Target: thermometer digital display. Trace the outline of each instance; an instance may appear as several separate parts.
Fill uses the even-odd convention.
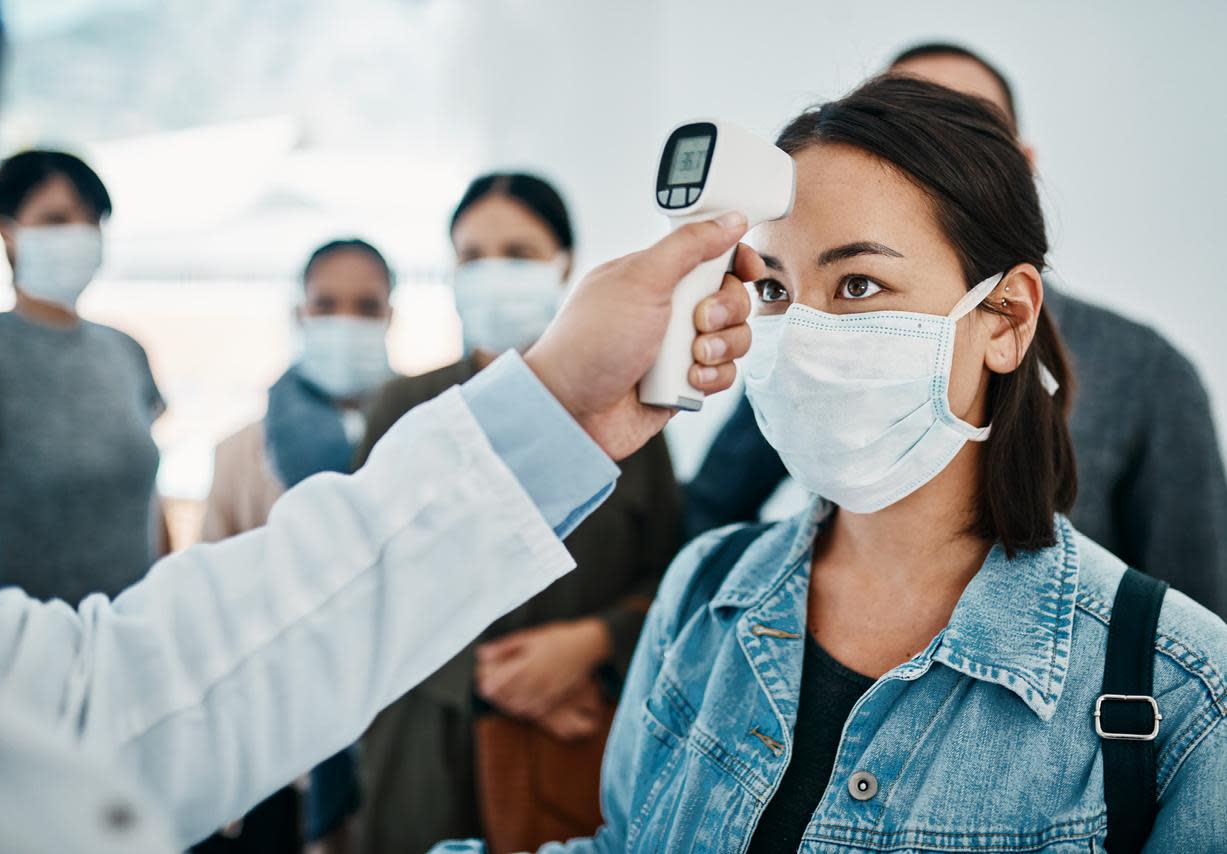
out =
[[[712,136],[704,135],[680,139],[676,145],[668,179],[669,184],[700,184],[712,142]]]
[[[659,162],[656,186],[657,209],[669,217],[674,228],[696,221],[710,219],[732,211],[744,213],[751,228],[761,222],[784,217],[792,210],[795,182],[794,165],[791,157],[772,143],[732,123],[710,120],[687,122],[675,128],[666,140]],[[655,363],[639,386],[640,401],[648,404],[683,410],[700,410],[705,395],[690,385],[687,377],[693,360],[692,348],[696,334],[693,317],[698,302],[719,289],[735,250],[731,250],[720,257],[701,263],[675,287],[669,326]]]

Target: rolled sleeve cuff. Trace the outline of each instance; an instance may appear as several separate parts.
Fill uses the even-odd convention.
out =
[[[460,388],[468,407],[494,448],[559,537],[564,538],[612,493],[620,469],[581,428],[524,363],[520,355],[512,351],[500,356],[496,361]]]

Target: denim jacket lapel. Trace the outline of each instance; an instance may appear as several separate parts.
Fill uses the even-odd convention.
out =
[[[1054,715],[1068,669],[1077,594],[1079,560],[1072,528],[1064,517],[1055,518],[1056,545],[1037,551],[1018,554],[1010,561],[999,545],[994,547],[961,596],[933,659],[973,678],[1002,685],[1020,697],[1045,722]]]
[[[999,545],[994,547],[961,596],[948,625],[922,655],[979,680],[996,683],[1018,695],[1039,718],[1050,720],[1060,697],[1068,667],[1078,581],[1078,554],[1072,527],[1063,516],[1055,518],[1056,545],[1044,549],[1018,554],[1010,561]],[[789,733],[795,716],[803,645],[778,633],[805,635],[806,627],[806,600],[812,544],[834,508],[819,499],[804,512],[765,533],[743,556],[712,600],[712,607],[746,609],[737,624],[738,639]]]

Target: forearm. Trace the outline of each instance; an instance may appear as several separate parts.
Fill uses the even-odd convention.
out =
[[[458,652],[490,622],[541,590],[574,565],[552,528],[506,463],[500,458],[459,392],[452,392],[405,418],[374,451],[369,465],[352,477],[325,475],[307,480],[276,504],[266,527],[216,545],[195,547],[158,563],[146,579],[113,601],[91,596],[76,613],[61,603],[34,603],[15,590],[0,592],[0,629],[15,632],[0,647],[13,653],[0,666],[0,689],[22,698],[91,750],[114,756],[134,772],[172,815],[186,845],[357,738],[376,713]]]

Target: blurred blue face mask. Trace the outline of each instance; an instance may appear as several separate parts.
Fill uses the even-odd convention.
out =
[[[538,339],[554,317],[562,300],[563,267],[560,261],[546,262],[520,259],[491,258],[471,261],[457,267],[454,276],[454,292],[456,308],[462,322],[465,353],[480,347],[496,352],[526,347]]]
[[[35,299],[73,309],[81,294],[95,276],[102,263],[102,236],[98,226],[81,224],[64,224],[60,225],[19,227],[16,236],[14,281],[24,293]]]
[[[834,315],[794,302],[784,314],[753,319],[753,345],[744,365],[747,393],[763,434],[780,455],[788,471],[803,487],[854,513],[871,513],[897,502],[931,480],[947,466],[967,441],[984,441],[991,428],[973,426],[952,414],[947,396],[958,321],[982,303],[1003,277],[997,274],[970,289],[947,316],[889,311]]]
[[[391,377],[393,373],[388,361],[386,342],[388,327],[387,320],[339,316],[308,316],[301,320],[301,353],[296,365],[299,374],[333,399],[349,399],[373,390]]]

